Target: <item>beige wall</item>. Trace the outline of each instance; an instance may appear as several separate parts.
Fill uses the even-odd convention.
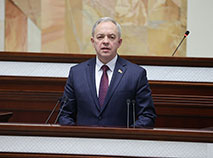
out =
[[[199,1],[201,0],[188,0],[188,4],[187,21],[187,27],[191,32],[191,33],[187,41],[187,56],[190,57],[205,57],[212,58],[213,56],[212,40],[213,34],[213,29],[212,31],[213,25],[213,17],[212,19],[213,11],[212,7],[213,5],[213,1],[211,0]]]
[[[110,16],[119,22],[122,27],[123,44],[119,51],[119,54],[126,55],[171,55],[182,38],[187,26],[186,27],[187,0],[106,0],[34,0],[5,0],[6,4],[5,10],[6,14],[5,43],[5,50],[16,51],[32,51],[58,53],[70,53],[91,54],[95,53],[90,42],[91,33],[91,29],[96,20],[103,16]],[[186,56],[186,42],[184,42],[178,52],[178,56]],[[29,19],[35,25],[28,25]],[[29,38],[29,34],[33,34],[33,38]]]

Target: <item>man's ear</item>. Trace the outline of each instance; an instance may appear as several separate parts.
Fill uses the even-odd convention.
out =
[[[121,46],[122,42],[122,38],[120,38],[118,42],[119,44],[119,48]]]
[[[91,39],[92,45],[94,42],[94,38],[92,36]]]

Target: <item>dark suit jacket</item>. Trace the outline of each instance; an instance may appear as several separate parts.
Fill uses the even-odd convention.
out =
[[[103,107],[100,107],[96,91],[95,76],[95,69],[96,59],[94,58],[87,61],[79,64],[71,68],[65,87],[64,93],[64,97],[68,99],[66,103],[61,105],[62,111],[59,118],[59,124],[64,125],[73,125],[96,126],[121,127],[127,127],[127,99],[136,100],[136,105],[135,109],[136,113],[136,127],[153,127],[156,118],[155,111],[151,95],[151,91],[147,80],[146,73],[145,69],[122,58],[118,56],[118,57],[114,71],[107,93]],[[130,105],[130,126],[133,122],[132,113],[132,108]]]

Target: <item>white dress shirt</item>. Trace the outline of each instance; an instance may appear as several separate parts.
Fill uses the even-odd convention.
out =
[[[96,88],[98,98],[99,96],[99,92],[100,82],[103,72],[103,70],[101,68],[104,64],[97,58],[99,57],[96,57],[96,65],[95,72]],[[116,55],[111,61],[104,65],[107,65],[109,68],[108,72],[107,70],[108,79],[109,83],[108,82],[109,86],[112,78],[112,77],[115,66],[118,56]]]

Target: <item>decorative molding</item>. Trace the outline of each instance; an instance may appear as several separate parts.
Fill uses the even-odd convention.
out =
[[[44,53],[36,53],[16,52],[0,52],[0,61],[17,61],[38,62],[43,62],[64,63],[79,63],[87,60],[93,57],[95,57],[95,55],[91,55],[87,54],[83,55],[84,54],[74,54]],[[143,65],[164,66],[181,66],[200,67],[213,67],[213,58],[203,58],[183,57],[179,57],[159,56],[123,56],[122,54],[122,57],[127,59],[132,62],[139,65]]]

